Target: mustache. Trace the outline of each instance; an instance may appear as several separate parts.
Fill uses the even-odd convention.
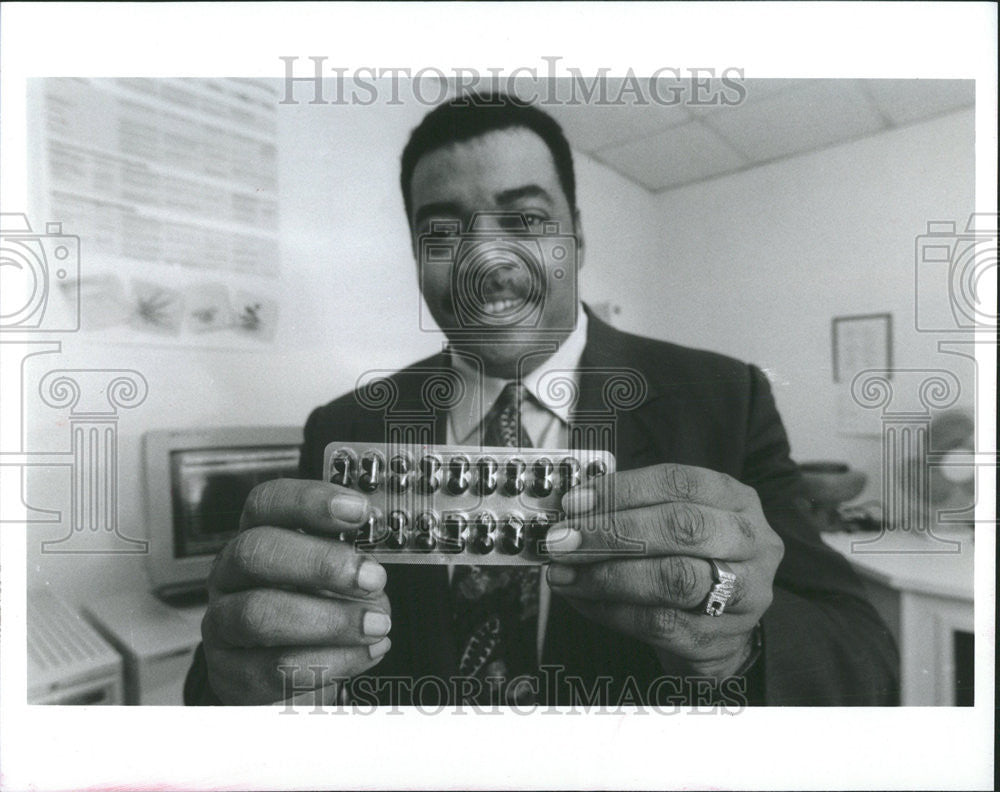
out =
[[[463,296],[470,296],[487,301],[494,299],[505,299],[522,300],[528,297],[532,292],[536,291],[533,274],[524,266],[504,265],[498,265],[486,268],[469,282],[464,282]],[[464,295],[466,291],[472,293]]]

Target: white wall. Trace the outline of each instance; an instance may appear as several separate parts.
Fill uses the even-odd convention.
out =
[[[658,268],[620,258],[617,294],[624,308],[619,323],[625,329],[721,352],[755,363],[768,370],[796,459],[844,460],[869,473],[869,485],[861,497],[879,497],[879,438],[840,435],[837,428],[838,392],[831,374],[831,320],[834,316],[886,312],[893,314],[894,367],[942,367],[959,375],[964,403],[971,404],[973,372],[967,360],[937,353],[938,336],[914,331],[914,246],[929,220],[956,220],[961,229],[974,207],[973,114],[970,110],[666,193],[656,197]],[[948,300],[943,283],[938,298]]]

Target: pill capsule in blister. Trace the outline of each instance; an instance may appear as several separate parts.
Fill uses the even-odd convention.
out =
[[[365,492],[373,492],[378,488],[382,480],[384,463],[381,455],[376,452],[368,452],[362,456],[360,464],[360,473],[358,477],[358,487]]]
[[[531,547],[537,555],[546,555],[545,540],[548,530],[551,526],[552,522],[549,516],[543,513],[537,513],[532,516],[530,520],[527,532],[529,542]]]
[[[407,514],[399,510],[395,510],[390,513],[387,526],[388,531],[385,544],[392,549],[401,549],[405,547],[407,543],[407,528],[409,521]]]
[[[359,530],[356,536],[355,543],[359,549],[370,550],[374,548],[384,537],[385,531],[385,524],[382,518],[382,514],[378,509],[373,509],[369,514],[365,522]]]
[[[516,555],[520,554],[524,547],[524,522],[522,518],[517,515],[508,515],[503,522],[500,533],[500,548],[503,553],[509,555]]]
[[[415,525],[416,529],[416,534],[414,538],[414,544],[417,549],[425,552],[433,550],[436,545],[436,540],[435,535],[438,522],[436,516],[431,512],[423,512],[417,517]]]
[[[398,493],[402,493],[407,491],[409,483],[408,476],[411,470],[411,464],[410,460],[407,456],[400,454],[396,454],[391,460],[389,464],[389,478],[391,491]]]
[[[420,484],[420,488],[423,493],[431,494],[437,491],[440,486],[441,466],[441,462],[437,457],[430,455],[426,455],[421,459],[420,466],[421,473]]]
[[[550,459],[542,457],[535,461],[533,465],[533,479],[531,491],[534,496],[539,497],[547,497],[553,490],[554,467]]]
[[[336,453],[332,461],[332,474],[330,479],[331,483],[346,487],[351,485],[351,458],[347,453]]]
[[[489,512],[481,512],[476,518],[470,529],[470,538],[469,547],[472,552],[482,555],[488,554],[493,550],[495,543],[496,520],[493,514]]]
[[[470,472],[470,464],[468,458],[463,455],[458,455],[451,458],[448,465],[449,473],[448,485],[447,485],[449,493],[453,495],[461,495],[468,489],[471,477]]]
[[[477,486],[477,493],[484,496],[491,495],[496,491],[498,475],[498,464],[495,459],[488,457],[482,457],[477,462],[478,481]]]
[[[523,477],[525,470],[525,462],[519,458],[514,458],[507,461],[505,468],[505,477],[504,493],[510,496],[521,494],[524,489],[524,484]]]
[[[563,492],[567,492],[574,487],[579,485],[581,480],[581,466],[578,460],[572,457],[566,457],[560,463],[560,468],[561,488]]]
[[[456,553],[462,552],[465,548],[465,533],[468,521],[465,515],[460,513],[452,513],[444,516],[441,525],[439,549],[443,552]]]
[[[592,478],[604,476],[607,472],[607,464],[601,459],[595,459],[590,462],[587,469],[588,475]]]

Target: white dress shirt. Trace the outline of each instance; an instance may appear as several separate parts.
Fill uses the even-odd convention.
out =
[[[578,385],[578,372],[587,337],[587,316],[579,305],[576,327],[553,354],[521,381],[531,398],[525,398],[521,405],[521,424],[536,448],[566,449],[569,442],[569,412],[572,405],[563,400],[559,400],[545,387],[546,379],[555,376],[552,372],[572,372],[567,375]],[[462,378],[465,388],[462,400],[450,411],[446,439],[449,444],[480,445],[480,426],[509,381],[485,375],[460,355],[451,354],[450,361],[452,368]],[[537,654],[540,663],[549,611],[550,592],[544,572],[540,576],[539,607],[539,620],[537,634]],[[449,566],[449,581],[453,569]]]

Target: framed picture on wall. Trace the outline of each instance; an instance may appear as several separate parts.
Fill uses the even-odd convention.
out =
[[[832,356],[833,378],[834,383],[848,382],[860,371],[867,369],[878,369],[891,370],[893,361],[892,338],[892,315],[888,313],[836,316],[832,321]]]

